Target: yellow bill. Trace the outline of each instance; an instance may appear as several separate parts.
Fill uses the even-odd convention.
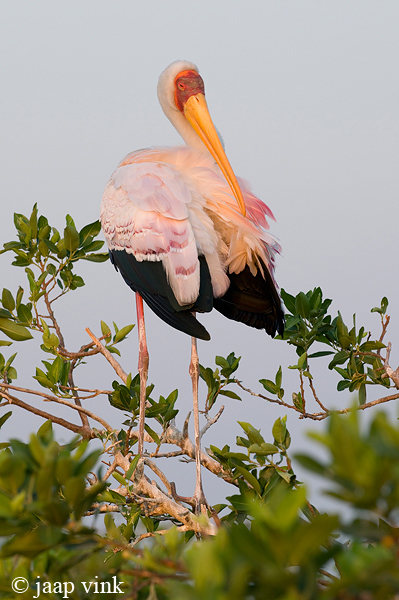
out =
[[[244,217],[247,214],[244,199],[235,175],[226,155],[209,113],[205,97],[201,92],[197,94],[190,96],[184,105],[184,115],[214,158],[226,179]]]

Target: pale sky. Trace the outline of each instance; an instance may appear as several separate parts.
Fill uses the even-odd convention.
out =
[[[392,321],[388,338],[393,342],[392,368],[399,364],[398,205],[399,177],[399,36],[399,4],[395,1],[271,1],[203,0],[199,4],[180,0],[143,2],[94,0],[60,2],[27,0],[0,3],[1,93],[0,179],[2,208],[0,226],[0,245],[14,237],[13,212],[29,214],[35,201],[54,226],[63,230],[65,214],[70,212],[79,228],[98,217],[102,192],[113,169],[129,151],[148,146],[181,144],[180,138],[163,115],[156,97],[157,76],[175,59],[186,59],[196,63],[205,81],[207,100],[213,120],[223,136],[228,156],[236,173],[251,182],[254,192],[272,208],[277,220],[271,227],[284,249],[277,261],[276,277],[281,287],[294,294],[319,286],[334,300],[331,311],[340,310],[349,324],[355,311],[359,322],[379,333],[378,318],[368,311],[387,295]],[[100,319],[122,325],[135,322],[134,296],[109,264],[87,264],[81,270],[87,286],[69,295],[70,300],[61,307],[61,322],[67,329],[67,341],[72,350],[87,342],[85,326],[98,333]],[[294,349],[214,313],[200,317],[213,339],[199,344],[200,362],[212,367],[215,354],[226,355],[233,350],[244,358],[238,376],[255,391],[263,391],[257,380],[274,377],[279,366],[296,362]],[[147,310],[147,323],[150,354],[150,381],[156,383],[155,397],[180,387],[180,425],[191,406],[188,370],[190,339],[161,322]],[[251,421],[270,442],[272,421],[286,413],[279,408],[248,396],[240,403],[228,399],[224,418],[204,437],[204,445],[232,443],[240,430],[236,420]],[[79,383],[92,387],[109,387],[113,374],[100,356]],[[19,372],[18,385],[31,386],[34,366],[28,355],[35,342],[23,344],[15,365]],[[3,437],[38,428],[41,421],[16,408]],[[318,385],[324,403],[339,407],[348,405],[347,393],[336,393],[337,375]],[[11,254],[0,256],[2,286],[15,292],[24,274],[9,266]],[[297,448],[311,447],[303,432],[316,425],[299,421],[294,413],[287,418]],[[123,364],[125,371],[137,370],[137,340],[135,330],[124,345]],[[103,399],[89,405],[117,425],[123,416]],[[283,382],[289,398],[299,388],[293,372],[285,369]],[[3,354],[17,351],[17,343]]]

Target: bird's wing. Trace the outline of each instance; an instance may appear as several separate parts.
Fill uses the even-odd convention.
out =
[[[112,175],[103,195],[101,210],[102,227],[110,250],[122,250],[132,255],[139,262],[162,262],[168,280],[178,304],[182,306],[194,304],[199,294],[200,278],[200,271],[195,237],[188,216],[188,204],[191,199],[190,191],[172,167],[158,162],[136,162],[120,165]]]

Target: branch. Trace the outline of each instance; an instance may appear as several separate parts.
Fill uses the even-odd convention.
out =
[[[297,409],[294,405],[290,405],[279,399],[268,398],[262,394],[256,393],[249,389],[244,387],[237,379],[235,381],[239,387],[253,396],[262,398],[262,399],[279,404],[293,410],[298,413],[300,419],[308,418],[314,420],[320,421],[326,418],[332,414],[346,414],[355,410],[363,410],[379,404],[385,403],[399,398],[399,393],[384,397],[353,407],[337,410],[324,409],[323,412],[312,413],[302,412]],[[322,406],[320,402],[318,403]]]
[[[49,317],[52,322],[59,340],[59,345],[63,347],[65,346],[64,338],[58,323],[56,319],[49,300],[48,293],[46,290],[43,297],[48,313]]]
[[[104,356],[114,369],[117,374],[124,383],[126,383],[127,375],[119,364],[112,355],[98,339],[94,335],[89,328],[86,328],[86,331],[93,341],[95,345],[96,345],[100,352]]]
[[[168,514],[182,524],[180,530],[185,531],[189,530],[202,535],[215,535],[217,529],[208,521],[204,523],[203,517],[199,520],[186,508],[176,502],[159,489],[156,485],[154,485],[143,475],[143,471],[139,464],[131,478],[133,485],[133,492],[141,496],[145,496],[155,501],[153,508],[151,509],[151,513],[161,515]],[[130,466],[129,458],[118,452],[115,456],[114,462],[123,469],[126,473]]]
[[[30,405],[0,389],[0,395],[7,400],[9,404],[13,404],[22,408],[34,414],[61,426],[80,435],[85,439],[94,439],[96,436],[92,429],[82,426],[76,425],[56,416],[36,408]]]
[[[141,534],[137,539],[132,542],[130,542],[130,546],[134,547],[137,544],[144,539],[151,537],[155,537],[159,535],[163,535],[168,533],[171,530],[167,529],[160,529],[162,530],[158,530],[155,532],[148,532],[144,534]],[[139,571],[139,572],[141,576],[142,571]]]
[[[10,384],[6,384],[2,383],[0,388],[6,388],[25,393],[29,394],[36,395],[42,398],[46,401],[56,402],[67,406],[102,424],[108,432],[114,432],[113,428],[104,420],[87,409],[83,407],[67,401],[52,395],[43,393],[36,390],[24,388],[17,387]],[[84,429],[90,429],[89,425],[83,425]]]
[[[162,443],[166,443],[173,444],[181,448],[182,452],[191,458],[195,460],[195,449],[194,445],[188,436],[187,426],[189,414],[182,432],[173,424],[170,424],[164,433],[161,439]],[[238,485],[236,481],[232,479],[228,472],[224,470],[221,464],[201,450],[200,458],[201,464],[211,472],[222,478],[227,482],[236,486]]]
[[[164,484],[167,489],[168,494],[170,495],[172,494],[171,485],[169,481],[164,474],[152,461],[147,458],[144,458],[144,464],[150,467],[153,471],[161,480]]]

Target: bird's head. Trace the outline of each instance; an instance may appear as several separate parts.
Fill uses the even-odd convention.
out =
[[[178,119],[172,117],[180,113],[189,124],[214,158],[226,179],[230,187],[242,213],[245,217],[246,211],[244,199],[235,175],[226,155],[218,134],[210,116],[205,97],[204,83],[195,65],[186,61],[176,61],[167,67],[160,76],[158,84],[158,95],[160,103],[166,115],[179,130]]]

